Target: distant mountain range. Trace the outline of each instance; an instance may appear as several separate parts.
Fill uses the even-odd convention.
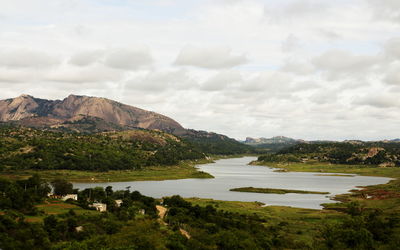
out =
[[[258,150],[272,152],[276,152],[294,145],[305,142],[306,141],[291,138],[283,136],[274,136],[276,137],[268,138],[263,138],[265,137],[257,138],[247,137],[245,141],[243,143],[247,145],[251,146],[257,149]]]
[[[269,138],[265,138],[263,137],[259,138],[255,138],[247,137],[244,143],[250,145],[269,144],[292,144],[304,142],[304,140],[299,140],[283,136],[274,136],[276,137]]]
[[[245,141],[242,142],[245,144],[251,146],[255,148],[260,152],[266,151],[269,152],[277,152],[291,147],[295,145],[302,144],[321,144],[342,143],[338,141],[320,140],[307,141],[300,139],[295,139],[283,136],[276,136],[271,138],[263,138],[265,137],[257,138],[247,137]],[[341,142],[356,145],[362,145],[368,142],[357,140],[346,140]],[[389,140],[375,141],[378,142],[385,143],[400,142],[400,139],[392,139],[394,140]]]
[[[49,100],[37,98],[29,95],[22,95],[15,98],[0,100],[0,122],[28,127],[51,130],[88,133],[93,133],[109,131],[118,131],[136,129],[158,130],[176,135],[193,142],[193,143],[202,148],[204,153],[225,154],[244,153],[253,151],[252,148],[224,135],[210,132],[186,129],[176,121],[166,116],[160,114],[124,104],[106,98],[71,95],[62,100]]]

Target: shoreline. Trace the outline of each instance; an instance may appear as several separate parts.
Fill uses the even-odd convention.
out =
[[[254,161],[248,165],[262,166],[279,169],[285,172],[314,172],[317,174],[353,174],[361,176],[382,177],[389,178],[388,182],[383,184],[362,186],[352,190],[347,193],[335,195],[330,199],[337,202],[331,203],[321,203],[322,210],[327,211],[335,210],[340,211],[346,208],[347,204],[351,202],[357,202],[368,208],[375,208],[388,210],[389,213],[395,211],[400,213],[400,207],[391,205],[398,202],[400,198],[400,167],[381,168],[376,166],[354,165],[345,165],[314,162],[312,163],[267,163]]]
[[[105,172],[100,172],[76,170],[27,170],[5,171],[0,172],[0,178],[6,178],[16,180],[26,179],[35,174],[39,174],[44,180],[51,180],[57,178],[65,178],[67,181],[75,183],[95,183],[118,182],[143,181],[154,181],[171,180],[197,178],[215,178],[211,174],[198,170],[200,169],[195,166],[205,164],[212,163],[214,159],[206,159],[198,161],[186,161],[182,162],[178,165],[172,166],[155,166],[145,167],[140,170],[112,170]]]

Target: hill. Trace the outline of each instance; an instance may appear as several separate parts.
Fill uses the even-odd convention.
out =
[[[5,126],[7,127],[0,127],[0,170],[19,170],[23,169],[48,170],[64,169],[71,170],[87,170],[98,171],[119,170],[123,169],[132,170],[140,169],[147,166],[164,165],[172,165],[177,164],[182,160],[205,159],[205,155],[198,150],[191,144],[173,135],[158,131],[138,130],[115,132],[108,132],[92,134],[64,133],[47,131],[21,127],[21,128]]]
[[[161,131],[179,136],[190,142],[203,152],[209,154],[240,154],[253,152],[252,148],[224,135],[210,132],[192,130],[183,128],[179,123],[172,119],[160,114],[124,104],[104,98],[72,95],[62,100],[46,100],[27,95],[22,95],[18,97],[4,100],[0,100],[0,121],[12,125],[36,128],[59,132],[59,131],[68,133],[75,132],[90,134],[102,132],[117,131],[125,131],[139,128],[144,129]]]
[[[251,146],[255,148],[260,152],[264,151],[271,152],[276,152],[285,148],[295,145],[299,143],[304,142],[303,140],[299,140],[283,136],[274,136],[276,137],[269,138],[265,138],[263,137],[259,138],[255,138],[247,137],[245,141],[244,140],[244,144]]]
[[[48,100],[36,98],[28,95],[21,95],[19,97],[0,101],[0,121],[7,122],[16,122],[25,126],[40,127],[72,127],[71,124],[83,124],[87,121],[92,124],[98,122],[103,122],[104,130],[113,129],[115,125],[130,128],[134,127],[148,129],[156,129],[173,133],[179,133],[184,131],[183,127],[178,123],[170,118],[157,113],[130,106],[104,98],[83,96],[71,95],[62,100]]]
[[[202,131],[190,130],[186,130],[186,132],[180,136],[191,143],[202,152],[208,154],[228,155],[237,154],[253,153],[256,151],[250,145],[246,145],[224,135],[219,134],[210,132]]]
[[[322,162],[328,162],[338,164],[359,164],[387,166],[400,166],[400,143],[396,142],[385,142],[381,141],[375,142],[351,141],[346,141],[344,142],[307,143],[301,143],[285,149],[281,150],[275,154],[269,154],[259,157],[259,161],[270,162],[305,162],[311,160],[316,160]]]

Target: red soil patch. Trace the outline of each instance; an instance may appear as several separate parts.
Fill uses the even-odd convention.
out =
[[[400,194],[399,192],[383,190],[368,190],[367,194],[372,197],[368,199],[370,199],[379,200],[395,198],[400,198]]]
[[[37,205],[36,207],[40,208],[47,207],[53,207],[68,208],[74,208],[77,206],[69,204],[64,204],[60,203],[58,204],[51,204]]]

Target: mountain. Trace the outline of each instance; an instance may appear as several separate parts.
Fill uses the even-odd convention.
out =
[[[291,138],[283,136],[274,136],[276,137],[268,138],[262,138],[264,137],[259,138],[255,138],[247,137],[244,143],[249,145],[266,144],[277,144],[294,143],[298,143],[302,141]]]
[[[283,149],[274,154],[267,154],[259,158],[259,161],[270,162],[300,162],[313,161],[328,162],[336,164],[343,164],[378,165],[382,167],[400,166],[400,143],[396,142],[386,142],[382,141],[368,142],[349,140],[350,141],[338,142],[308,143],[300,143]]]
[[[74,124],[81,128],[83,124],[95,124],[96,128],[98,123],[106,130],[116,129],[125,127],[128,128],[142,128],[151,130],[156,129],[175,134],[184,133],[184,128],[177,122],[170,118],[163,115],[127,105],[104,98],[83,96],[71,95],[62,100],[48,100],[36,98],[28,95],[22,95],[16,98],[3,100],[0,101],[0,121],[5,122],[14,122],[21,125],[37,127],[60,127],[71,128]]]
[[[166,116],[153,112],[120,103],[109,99],[96,97],[70,95],[66,98],[62,100],[49,100],[37,98],[29,95],[22,95],[18,97],[4,100],[0,100],[0,122],[10,124],[49,130],[73,132],[94,133],[113,131],[120,131],[136,129],[158,130],[178,136],[189,142],[197,148],[201,148],[202,152],[210,154],[240,154],[254,152],[253,148],[226,136],[220,134],[183,128],[178,122]]]
[[[274,136],[276,137],[268,138],[255,138],[247,137],[245,141],[243,143],[257,149],[256,150],[261,153],[264,152],[276,152],[280,150],[284,149],[302,142],[304,142],[303,140],[299,140],[283,136]]]

